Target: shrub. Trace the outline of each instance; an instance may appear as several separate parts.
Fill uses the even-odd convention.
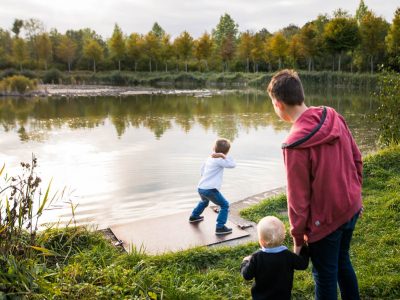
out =
[[[57,84],[62,82],[63,76],[61,72],[59,70],[55,69],[50,69],[50,70],[45,72],[43,76],[43,83],[50,84]]]
[[[15,76],[8,77],[0,81],[0,90],[7,92],[17,92],[21,94],[23,94],[27,92],[35,90],[37,86],[37,82],[26,77],[21,75],[13,75]]]
[[[13,76],[18,75],[19,72],[17,70],[10,68],[11,69],[6,69],[1,72],[0,75],[0,79],[2,79]]]

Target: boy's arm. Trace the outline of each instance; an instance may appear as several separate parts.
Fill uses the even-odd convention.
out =
[[[297,270],[303,270],[307,269],[309,262],[309,251],[308,247],[304,245],[301,249],[299,255],[292,253],[293,263],[293,268]]]
[[[250,280],[254,278],[255,276],[255,264],[254,257],[253,255],[250,257],[245,257],[241,265],[241,273],[244,279],[246,280]]]
[[[220,154],[224,156],[225,157],[219,156],[223,159],[218,160],[218,163],[221,167],[226,168],[234,168],[236,167],[236,163],[235,162],[231,156],[227,156],[221,153],[217,153],[215,154]]]
[[[310,210],[311,184],[310,177],[311,168],[309,160],[309,149],[284,149],[284,155],[287,178],[287,189],[288,211],[291,230],[291,234],[294,240],[295,247],[301,247],[304,243],[304,236],[306,232],[306,227],[309,216]]]

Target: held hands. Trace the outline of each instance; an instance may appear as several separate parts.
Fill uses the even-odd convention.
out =
[[[221,158],[225,159],[226,158],[225,154],[221,153],[215,153],[215,152],[211,155],[213,159],[214,158]]]

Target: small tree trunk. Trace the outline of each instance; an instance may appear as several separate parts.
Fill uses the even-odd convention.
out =
[[[338,70],[340,73],[341,69],[341,53],[339,53],[338,62]]]
[[[374,73],[374,69],[373,56],[371,55],[370,59],[371,73],[372,75]]]
[[[95,74],[96,72],[96,62],[97,61],[93,60],[93,68]]]
[[[310,73],[311,69],[311,60],[312,62],[311,57],[309,57],[308,60],[308,70]]]
[[[206,70],[208,73],[208,64],[207,60],[205,60]]]
[[[281,57],[279,57],[279,71],[281,69],[282,61]]]
[[[152,67],[151,58],[149,61],[149,72],[152,72]]]
[[[134,65],[134,71],[137,72],[137,63],[135,60]]]
[[[71,70],[71,63],[72,62],[68,61],[68,71],[70,74]]]
[[[119,73],[121,70],[121,60],[119,60],[118,63],[119,69]]]
[[[249,59],[247,56],[246,63],[246,72],[249,72]]]
[[[168,72],[168,65],[166,61],[165,66],[165,72]]]
[[[22,62],[20,62],[19,66],[20,64],[20,71],[22,71]]]
[[[188,72],[188,65],[186,60],[185,63],[185,72]]]

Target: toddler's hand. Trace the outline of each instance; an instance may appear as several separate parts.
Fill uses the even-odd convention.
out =
[[[225,154],[221,153],[213,153],[211,156],[214,158],[221,158],[225,159],[226,158]]]
[[[250,254],[248,257],[247,255],[244,259],[243,257],[243,261],[249,261],[250,260],[252,256]]]

